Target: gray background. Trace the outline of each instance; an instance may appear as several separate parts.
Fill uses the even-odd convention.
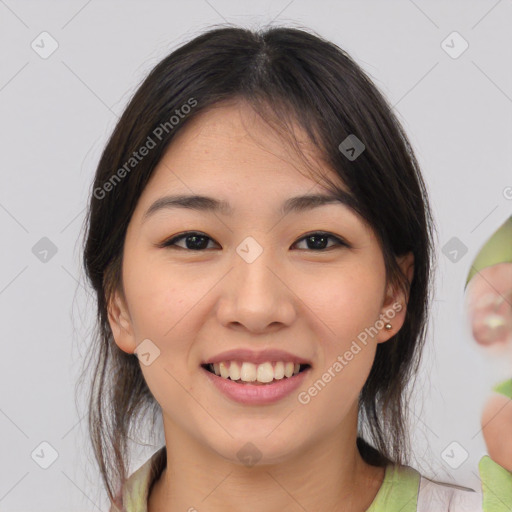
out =
[[[428,345],[418,381],[416,400],[411,404],[414,454],[411,464],[428,477],[474,488],[480,487],[476,462],[486,453],[479,422],[481,408],[493,383],[512,375],[512,355],[508,360],[487,355],[472,341],[462,305],[464,280],[478,248],[511,212],[512,161],[512,58],[512,1],[318,1],[292,0],[255,2],[227,0],[196,0],[186,3],[155,1],[0,1],[0,130],[1,154],[0,225],[3,240],[0,263],[0,301],[2,341],[0,364],[0,511],[108,510],[86,435],[83,402],[75,403],[74,384],[88,346],[94,306],[80,268],[80,238],[88,191],[101,150],[132,93],[149,70],[171,50],[213,24],[228,22],[254,27],[270,22],[309,27],[344,48],[354,57],[391,101],[413,144],[429,188],[439,231],[438,272]],[[470,44],[458,58],[451,58],[441,43],[455,30]],[[32,41],[42,46],[40,34],[46,30],[58,44],[58,49],[45,60],[31,47]],[[132,469],[141,465],[164,439],[158,437],[137,448]],[[59,456],[46,470],[36,462],[43,441],[49,443]],[[468,250],[454,262],[442,253],[442,249],[455,236]],[[58,251],[44,263],[35,253],[43,236],[49,238]],[[468,459],[457,468],[448,465],[445,449],[454,442],[451,460],[461,460],[466,450]],[[50,456],[51,450],[43,445],[44,458]]]

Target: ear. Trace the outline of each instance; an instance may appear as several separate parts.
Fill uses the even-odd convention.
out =
[[[121,350],[130,354],[134,353],[136,346],[131,320],[125,301],[120,292],[116,289],[108,304],[108,319],[115,342]]]
[[[403,290],[395,288],[389,283],[383,302],[379,319],[385,324],[391,324],[391,329],[386,329],[383,325],[376,337],[377,344],[388,340],[398,332],[404,323],[409,297],[409,292],[414,273],[414,256],[412,251],[396,259],[399,265],[403,274],[407,277],[408,285],[406,294]]]

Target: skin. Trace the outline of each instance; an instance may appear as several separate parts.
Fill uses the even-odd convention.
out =
[[[492,345],[503,346],[512,341],[512,262],[502,262],[482,269],[476,273],[467,285],[466,294],[466,305],[470,321],[472,333],[477,343],[483,346]],[[501,323],[493,328],[486,324],[486,319],[489,315],[502,317]]]
[[[465,306],[467,311],[473,336],[479,345],[503,350],[508,345],[512,345],[512,263],[503,262],[482,269],[471,279],[467,286]],[[492,392],[486,402],[481,417],[481,425],[489,456],[496,462],[508,470],[512,472],[512,400],[500,393]],[[489,315],[501,315],[504,323],[493,329],[486,326],[485,319]]]
[[[320,206],[309,211],[280,216],[278,209],[288,197],[328,191],[316,181],[300,172],[301,161],[286,150],[286,146],[246,104],[236,103],[214,108],[192,119],[167,150],[143,192],[129,224],[125,241],[122,274],[125,295],[117,292],[109,305],[109,319],[117,346],[129,354],[147,337],[160,349],[160,355],[148,366],[140,365],[148,386],[162,409],[168,466],[154,485],[147,510],[173,512],[198,509],[210,512],[249,509],[253,512],[320,510],[360,511],[368,509],[383,481],[384,469],[365,464],[357,449],[357,399],[371,369],[378,343],[386,342],[404,323],[406,296],[387,285],[383,256],[373,231],[349,208],[340,203]],[[210,384],[200,367],[201,362],[225,350],[236,348],[264,349],[277,347],[311,360],[313,369],[302,389],[307,389],[347,350],[365,328],[371,326],[398,301],[403,306],[391,321],[392,330],[381,329],[360,351],[307,405],[299,404],[296,392],[271,405],[244,405],[231,401]],[[227,200],[235,210],[233,216],[184,209],[160,210],[143,222],[143,214],[156,199],[171,193],[195,193]],[[208,248],[197,251],[187,249],[185,238],[178,242],[178,249],[156,245],[186,231],[199,231],[208,235]],[[263,247],[263,253],[250,265],[236,253],[236,247],[249,235]],[[328,248],[317,250],[302,237],[322,229],[350,243],[350,249],[329,238]],[[244,465],[236,453],[249,441],[258,448],[262,458],[252,467]],[[398,259],[410,282],[413,274],[413,254]],[[304,136],[303,147],[315,155]]]

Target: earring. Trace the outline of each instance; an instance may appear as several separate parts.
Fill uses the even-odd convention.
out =
[[[390,323],[386,323],[384,327],[385,327],[386,330],[388,330],[392,329],[392,325]]]

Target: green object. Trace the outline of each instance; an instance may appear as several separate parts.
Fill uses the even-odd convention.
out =
[[[512,399],[512,378],[511,378],[494,386],[492,389],[497,392],[506,396],[507,397]]]
[[[465,284],[465,289],[473,276],[482,269],[503,262],[512,262],[512,214],[486,242],[475,258],[473,262]]]
[[[408,466],[387,465],[384,480],[378,492],[370,506],[365,512],[417,512],[417,507],[418,493],[421,475],[418,471]]]
[[[478,465],[480,476],[482,482],[483,502],[483,508],[484,512],[510,512],[512,509],[512,472],[510,472],[495,462],[487,455],[481,458]]]

